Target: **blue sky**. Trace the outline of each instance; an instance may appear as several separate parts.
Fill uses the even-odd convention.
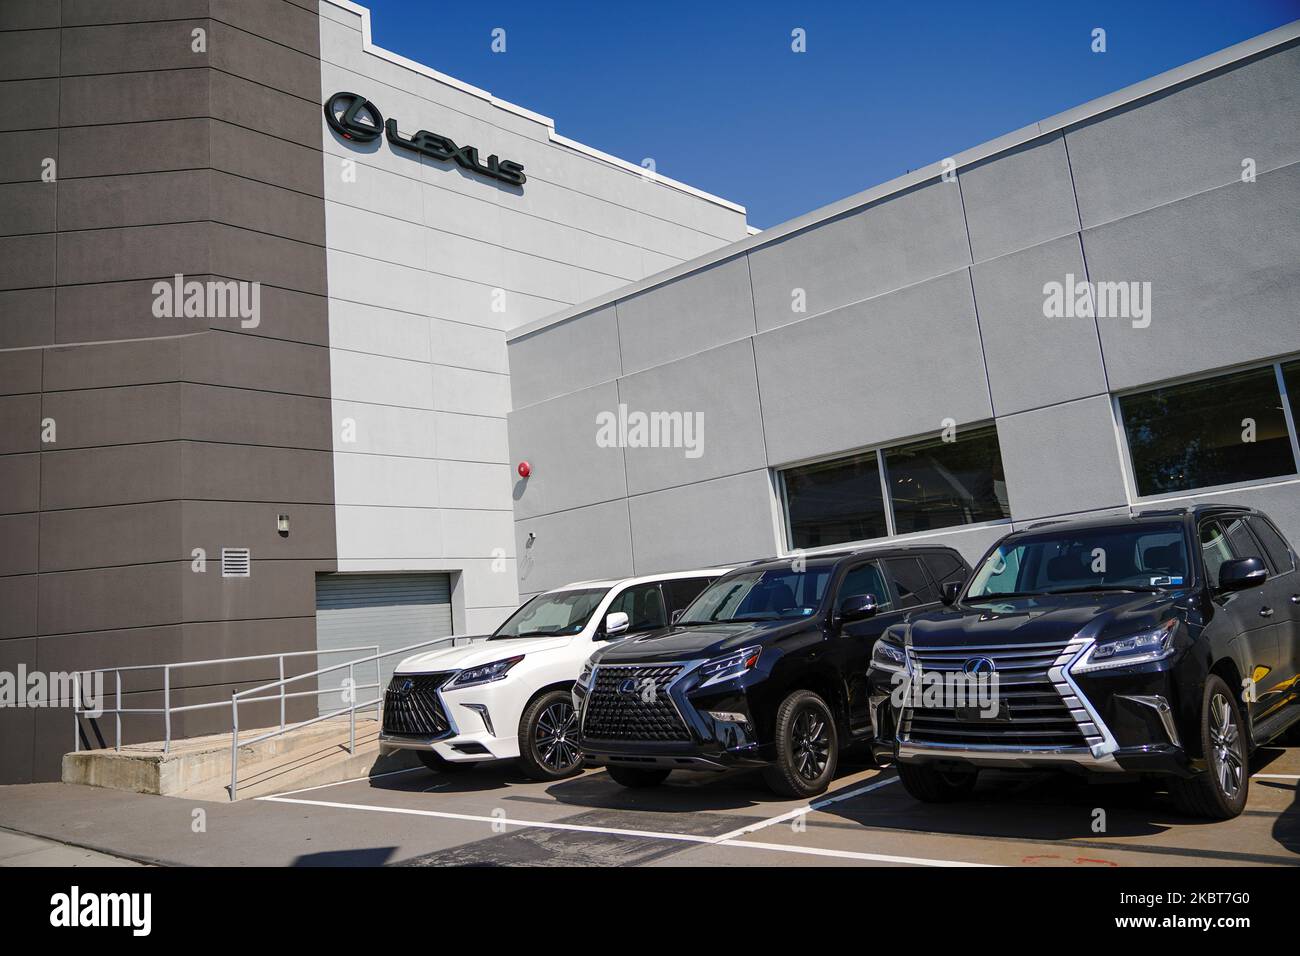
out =
[[[635,163],[651,156],[659,172],[748,206],[750,224],[768,227],[1000,135],[1299,18],[1300,0],[1150,0],[1090,3],[1026,2],[726,2],[578,3],[574,2],[459,4],[436,0],[362,0],[371,8],[374,42],[554,119],[559,132]],[[791,30],[806,30],[807,53],[791,52]],[[1092,29],[1106,29],[1107,52],[1090,50]],[[505,29],[506,52],[491,52],[492,30]]]

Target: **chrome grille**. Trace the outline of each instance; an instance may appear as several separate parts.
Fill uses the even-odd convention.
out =
[[[684,670],[681,664],[663,665],[617,665],[597,666],[592,687],[585,707],[582,736],[596,740],[653,741],[689,741],[689,734],[666,688]],[[642,690],[646,680],[653,681],[654,691],[651,700],[644,700]],[[619,691],[630,679],[633,690]]]
[[[383,712],[383,732],[388,735],[403,736],[433,737],[448,733],[450,725],[436,691],[456,672],[440,672],[427,674],[394,675],[385,693]]]
[[[973,708],[937,707],[912,707],[905,713],[902,737],[910,743],[1054,749],[1085,748],[1102,739],[1085,708],[1064,678],[1062,669],[1082,646],[1082,641],[1062,641],[1034,644],[928,648],[913,646],[909,649],[913,666],[923,673],[949,673],[962,671],[969,660],[983,657],[992,662],[997,673],[1001,718],[984,718],[972,713]]]

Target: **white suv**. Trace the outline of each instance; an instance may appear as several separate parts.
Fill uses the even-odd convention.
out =
[[[570,690],[588,656],[607,642],[669,625],[705,587],[728,569],[708,569],[617,580],[582,582],[537,595],[523,605],[491,635],[465,645],[427,651],[405,659],[397,667],[385,694],[380,749],[385,754],[404,749],[414,750],[427,767],[438,770],[460,769],[487,760],[518,758],[522,770],[535,780],[557,780],[580,771],[582,763]]]

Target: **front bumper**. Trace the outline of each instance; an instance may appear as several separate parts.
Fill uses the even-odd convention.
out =
[[[1191,758],[1182,743],[1192,731],[1178,687],[1196,685],[1169,660],[1112,670],[1074,673],[1071,668],[1084,654],[1091,642],[1078,638],[1067,644],[1047,675],[1077,724],[1080,738],[1078,746],[1030,746],[1012,738],[1018,733],[1012,725],[1001,729],[1008,737],[1006,744],[995,740],[1001,728],[991,723],[988,737],[979,743],[945,742],[911,735],[905,708],[896,707],[890,695],[897,679],[893,673],[873,666],[869,674],[873,727],[872,751],[878,762],[939,763],[1005,769],[1061,769],[1102,774],[1125,773],[1190,776],[1202,769],[1201,762]],[[971,656],[981,655],[981,648],[970,648]]]
[[[684,669],[664,690],[686,731],[682,740],[608,739],[587,732],[587,706],[595,677],[589,686],[575,684],[571,693],[580,720],[581,745],[586,763],[597,766],[612,765],[649,768],[718,771],[737,768],[766,766],[771,756],[757,738],[755,713],[750,705],[748,687],[761,677],[757,671],[702,691],[698,689],[695,671],[703,661],[673,662]],[[712,716],[715,712],[739,716],[742,720],[722,720]],[[613,665],[630,668],[637,665]]]
[[[449,688],[445,683],[436,693],[449,728],[443,734],[422,736],[390,733],[387,729],[380,732],[379,745],[381,756],[403,750],[432,752],[449,762],[478,762],[491,760],[519,758],[517,691],[508,685],[509,677],[500,681],[457,689]]]

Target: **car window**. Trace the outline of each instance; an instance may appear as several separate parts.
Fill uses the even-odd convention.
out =
[[[937,552],[924,554],[923,558],[933,579],[941,585],[950,582],[963,582],[967,575],[967,569],[963,560],[951,553]]]
[[[1252,530],[1254,530],[1264,547],[1270,560],[1274,573],[1286,573],[1294,569],[1294,563],[1287,543],[1271,522],[1260,516],[1252,516],[1246,519]]]
[[[705,588],[714,581],[717,577],[692,577],[672,580],[664,583],[670,600],[670,613],[684,610]]]
[[[493,638],[538,637],[576,634],[582,631],[598,604],[608,592],[608,588],[588,588],[546,593],[536,596],[521,607],[493,633]]]
[[[1224,562],[1233,559],[1234,555],[1224,530],[1218,521],[1205,521],[1200,528],[1200,543],[1208,586],[1213,589],[1219,587],[1219,569]]]
[[[831,573],[831,565],[819,565],[796,571],[793,567],[767,570],[737,571],[719,578],[705,589],[679,619],[678,623],[686,626],[741,621],[775,620],[810,617],[820,608]]]
[[[842,604],[847,598],[866,594],[874,595],[880,608],[892,607],[892,602],[888,588],[881,573],[878,562],[872,561],[853,568],[847,572],[838,594],[838,604]]]
[[[914,557],[886,559],[884,563],[886,570],[898,596],[898,606],[905,609],[939,601],[939,595],[937,590],[927,577],[920,560]]]
[[[626,633],[639,632],[667,626],[668,617],[660,587],[657,582],[629,587],[615,597],[606,611],[606,615],[616,612],[627,613],[629,620],[629,629]]]

